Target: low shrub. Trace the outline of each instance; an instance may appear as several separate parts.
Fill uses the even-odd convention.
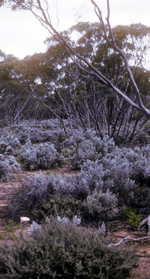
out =
[[[123,279],[128,278],[131,270],[136,264],[136,258],[133,252],[121,248],[108,248],[106,244],[103,244],[101,238],[97,233],[93,233],[89,231],[82,232],[70,224],[63,224],[54,220],[52,220],[41,227],[38,226],[38,230],[34,233],[30,239],[24,233],[20,233],[18,237],[18,241],[10,245],[1,245],[0,254],[0,269],[6,272],[9,278],[33,278],[48,279],[57,278],[68,279],[72,278],[81,279],[100,279],[105,278],[110,279],[114,278],[118,279],[122,278]]]
[[[34,209],[32,211],[32,215],[34,218],[36,220],[41,222],[41,220],[45,220],[48,215],[48,217],[55,216],[60,216],[62,219],[64,216],[66,217],[70,220],[76,215],[80,216],[84,215],[85,206],[80,202],[82,201],[75,201],[74,199],[67,197],[60,196],[59,194],[54,194],[56,195],[49,195],[47,198],[47,199],[39,201],[39,203],[35,205]]]
[[[129,151],[125,153],[130,163],[130,177],[141,187],[149,187],[150,185],[150,145],[147,145],[142,147],[135,147],[133,150],[129,149],[125,149]]]
[[[136,208],[137,209],[137,213],[143,215],[149,215],[149,210],[150,206],[149,208],[150,194],[150,188],[148,187],[137,187],[130,196],[129,206],[132,208]]]
[[[16,173],[21,172],[20,164],[17,163],[14,157],[15,156],[5,155],[0,154],[0,182],[7,181],[9,181],[13,176],[13,172]]]
[[[125,216],[132,230],[133,230],[137,229],[139,225],[142,220],[141,216],[139,216],[136,214],[136,210],[134,209],[127,209],[124,205],[123,209],[123,213]]]
[[[23,148],[22,158],[24,163],[27,170],[47,169],[48,169],[52,168],[58,165],[61,166],[64,161],[64,157],[59,154],[55,148],[54,145],[49,142],[38,144],[40,145],[35,146],[31,144],[31,140],[30,142],[29,140]]]
[[[7,218],[18,219],[20,215],[27,214],[31,214],[33,209],[37,206],[38,207],[39,207],[39,213],[35,213],[38,215],[42,215],[43,217],[46,211],[45,209],[45,205],[48,213],[50,209],[49,200],[49,196],[52,195],[58,194],[61,196],[69,196],[72,191],[73,187],[73,178],[67,175],[65,176],[57,175],[45,176],[41,173],[40,175],[35,174],[34,178],[32,178],[28,177],[28,180],[24,180],[22,183],[21,187],[18,188],[13,191],[11,197],[10,202],[7,208],[6,215],[9,217]],[[41,214],[40,212],[41,210],[42,212]],[[43,206],[42,204],[43,201]]]
[[[18,191],[17,198],[14,197],[10,203],[9,210],[10,214],[32,211],[36,207],[36,215],[42,218],[46,213],[51,211],[51,206],[48,202],[46,197],[50,195],[59,195],[64,198],[69,198],[73,200],[73,204],[76,201],[81,201],[85,205],[81,214],[84,220],[92,217],[96,223],[100,216],[101,220],[104,220],[113,218],[117,215],[117,211],[122,213],[120,209],[124,204],[128,207],[137,208],[139,214],[141,209],[143,213],[148,212],[149,206],[148,196],[150,195],[148,186],[141,186],[141,184],[136,181],[136,176],[139,172],[139,168],[136,173],[135,165],[140,165],[139,157],[143,156],[147,156],[147,148],[140,151],[135,149],[114,147],[110,142],[110,153],[105,154],[104,150],[103,155],[100,160],[92,161],[87,159],[83,164],[81,168],[81,172],[72,177],[68,175],[64,176],[55,175],[47,177],[41,176],[38,178],[24,182],[23,190]],[[41,144],[41,149],[35,146],[36,153],[32,154],[43,154],[47,147],[47,143]],[[144,169],[143,174],[146,182],[149,173]],[[35,165],[32,157],[31,162],[33,166],[37,165],[37,157],[35,157]],[[29,141],[29,157],[30,158],[30,151],[33,146]],[[48,151],[46,155],[41,156],[41,162],[47,157]],[[142,190],[142,188],[146,189],[147,197]],[[140,192],[142,193],[143,199],[140,198]],[[141,156],[139,152],[143,152]]]
[[[95,191],[91,194],[93,195],[89,195],[86,200],[86,204],[90,213],[92,214],[94,220],[107,220],[107,221],[112,219],[118,215],[118,201],[117,197],[108,190],[106,191],[108,192],[104,193],[102,191],[96,192],[98,191]]]
[[[93,162],[89,160],[85,163],[83,165],[81,169],[81,173],[76,176],[75,183],[75,189],[78,193],[81,189],[81,193],[86,188],[86,195],[84,195],[84,200],[88,195],[92,195],[93,191],[97,191],[97,192],[101,191],[105,194],[108,190],[114,194],[118,200],[118,206],[123,206],[124,203],[128,203],[130,199],[130,195],[131,195],[133,191],[137,186],[134,181],[130,177],[130,166],[127,160],[121,159],[111,152],[100,160]]]
[[[50,142],[53,143],[58,146],[61,143],[66,139],[66,136],[70,136],[71,133],[69,128],[68,127],[68,120],[64,121],[64,124],[66,128],[65,131],[60,122],[58,119],[48,119],[50,120],[38,121],[33,121],[27,122],[29,121],[23,121],[21,122],[17,125],[13,125],[12,124],[11,129],[15,130],[16,133],[19,140],[20,140],[21,144],[25,144],[29,139],[31,140],[32,144],[37,144],[46,142]]]
[[[84,134],[83,134],[80,140],[81,141],[73,141],[73,145],[71,144],[70,143],[69,148],[68,155],[70,152],[69,161],[70,165],[75,169],[80,169],[83,164],[88,160],[95,161],[100,159],[108,153],[113,152],[111,151],[115,149],[115,144],[112,139],[107,138],[107,137],[102,140],[99,137],[95,136],[91,133],[91,137],[87,132]],[[72,146],[72,153],[70,150],[70,146]],[[72,139],[68,141],[71,143]],[[92,135],[94,136],[93,138]]]
[[[8,133],[3,135],[0,137],[0,153],[3,154],[9,155],[15,153],[13,152],[21,147],[21,144],[17,136],[12,133]]]

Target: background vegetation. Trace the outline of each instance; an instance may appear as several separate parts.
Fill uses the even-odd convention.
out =
[[[17,172],[25,171],[46,170],[38,175],[22,181],[21,186],[13,191],[12,195],[4,217],[18,222],[21,215],[28,216],[35,222],[31,225],[29,236],[22,233],[9,245],[2,243],[0,250],[0,272],[6,272],[10,278],[79,278],[128,278],[132,269],[136,263],[136,258],[133,252],[123,249],[113,249],[108,246],[108,240],[99,232],[83,231],[72,224],[75,217],[81,219],[81,226],[98,228],[103,224],[113,220],[127,218],[132,229],[136,229],[142,217],[149,215],[150,183],[150,144],[149,136],[150,130],[149,117],[130,105],[104,85],[98,81],[95,76],[85,76],[83,71],[71,60],[71,56],[63,44],[54,42],[54,37],[47,39],[48,48],[46,53],[38,54],[19,60],[12,56],[1,52],[0,73],[0,165],[0,182],[10,181]],[[134,89],[125,70],[125,64],[122,58],[106,43],[101,35],[101,29],[98,24],[78,23],[63,34],[67,39],[76,29],[81,36],[76,43],[76,49],[82,55],[88,56],[92,64],[102,71],[117,86],[128,96],[133,97]],[[144,105],[149,106],[150,73],[142,67],[142,60],[147,50],[147,45],[137,45],[138,41],[149,35],[150,29],[140,24],[128,26],[118,26],[113,29],[113,34],[119,47],[126,52],[134,77],[141,92]],[[78,171],[72,174],[60,175],[49,174],[49,170],[59,167],[65,167]],[[60,222],[58,220],[66,220],[68,224]]]

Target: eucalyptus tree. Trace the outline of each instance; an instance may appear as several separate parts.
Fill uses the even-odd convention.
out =
[[[134,110],[138,108],[139,114],[138,112],[137,120],[132,130],[134,134],[138,121],[143,113],[145,116],[144,122],[149,118],[150,113],[149,106],[146,106],[149,100],[147,100],[140,90],[134,74],[135,68],[134,66],[130,67],[129,58],[130,51],[132,52],[132,46],[130,34],[125,35],[129,35],[125,45],[120,44],[118,38],[116,38],[110,25],[110,13],[109,0],[107,0],[107,12],[106,25],[104,22],[101,10],[94,0],[89,0],[93,6],[99,22],[99,26],[98,30],[99,34],[99,43],[106,41],[105,42],[102,47],[109,50],[109,58],[106,65],[103,68],[104,62],[102,58],[100,63],[93,59],[94,52],[99,50],[99,57],[101,57],[102,49],[98,44],[96,45],[93,54],[89,50],[90,45],[88,36],[85,41],[83,35],[82,38],[88,51],[82,51],[82,47],[80,47],[67,36],[66,33],[61,33],[56,30],[51,21],[48,6],[49,1],[33,0],[34,1],[26,0],[22,1],[16,0],[8,0],[8,1],[12,9],[23,9],[31,11],[34,16],[39,20],[56,42],[62,44],[64,48],[68,51],[69,57],[78,68],[82,75],[84,75],[85,79],[89,80],[93,90],[95,82],[99,85],[104,93],[112,96],[107,104],[109,109],[107,114],[108,134],[118,136],[122,127],[122,123],[127,127],[125,134],[128,134],[127,130],[129,130],[129,125],[125,125],[129,123],[129,117],[131,120],[131,115],[135,114]],[[118,73],[114,66],[114,59],[113,55],[118,58]],[[140,33],[142,29],[142,33],[143,36],[149,32],[149,28],[140,28]],[[137,27],[136,33],[132,38],[140,38],[140,34]],[[137,63],[141,63],[141,57],[138,52],[134,54],[138,57]],[[127,32],[122,29],[120,34],[118,31],[118,37]],[[117,107],[118,116],[113,117]],[[120,74],[120,65],[123,70]],[[116,78],[112,77],[115,72]],[[130,50],[128,54],[126,50]],[[98,122],[102,122],[100,118]],[[84,83],[84,89],[85,87],[85,81]],[[126,86],[122,86],[123,83]],[[89,112],[89,106],[87,111]],[[99,117],[98,113],[96,117]],[[143,49],[143,54],[145,50]],[[79,27],[81,32],[80,25]]]
[[[42,118],[44,114],[43,112],[43,108],[40,109],[39,102],[35,102],[35,100],[30,93],[28,95],[28,91],[30,88],[31,84],[35,84],[35,80],[37,76],[38,72],[37,64],[35,66],[35,58],[32,59],[28,57],[22,60],[19,60],[11,55],[7,55],[0,63],[0,116],[1,120],[5,120],[8,122],[26,118],[38,118],[42,111]],[[38,114],[37,112],[38,109]]]
[[[139,112],[116,94],[113,94],[112,90],[105,85],[100,83],[97,78],[89,75],[85,75],[85,72],[78,67],[74,61],[71,62],[71,57],[63,44],[57,44],[53,45],[53,38],[48,39],[49,48],[46,54],[43,62],[44,66],[41,70],[41,79],[44,91],[47,96],[45,100],[48,104],[53,100],[57,108],[57,113],[61,114],[71,122],[75,122],[84,129],[93,127],[101,137],[106,133],[106,128],[109,136],[116,140],[127,141],[132,139],[143,126],[147,119],[146,117],[141,121],[143,114]],[[76,50],[80,55],[87,54],[93,66],[101,69],[107,78],[111,78],[111,81],[125,92],[127,96],[132,97],[134,93],[133,87],[125,70],[123,59],[116,53],[112,52],[111,48],[99,34],[100,28],[97,23],[94,24],[81,22],[67,30],[64,35],[70,36],[75,29],[80,33],[80,37],[76,42]],[[134,37],[142,37],[149,32],[148,28],[144,29],[144,26],[138,24],[129,26],[120,26],[113,29],[114,36],[119,45],[124,50],[128,44],[128,59],[133,60],[133,55],[137,49],[134,41]],[[132,66],[133,74],[138,86],[142,92],[143,99],[149,97],[149,72],[145,72],[141,67],[137,66],[139,61],[140,53],[138,48],[139,55],[136,61],[137,65]],[[128,43],[128,35],[133,42]],[[144,51],[141,51],[142,56]],[[36,90],[39,88],[36,85]]]
[[[134,89],[135,94],[135,98],[132,99],[129,97],[111,82],[111,79],[108,79],[99,69],[92,65],[89,59],[83,55],[79,54],[72,43],[59,32],[56,29],[51,22],[50,17],[48,1],[34,0],[33,1],[29,0],[20,1],[18,0],[8,0],[13,10],[18,8],[27,10],[31,11],[33,15],[37,18],[50,34],[54,36],[57,41],[63,44],[71,55],[72,59],[80,69],[84,70],[86,74],[96,77],[100,82],[110,88],[116,93],[122,97],[131,105],[138,109],[144,113],[149,116],[150,114],[150,110],[144,106],[139,90],[134,78],[131,70],[129,66],[128,59],[126,55],[122,49],[117,45],[112,30],[110,23],[110,13],[109,0],[107,0],[107,25],[105,25],[101,10],[100,8],[94,0],[91,0],[91,3],[93,6],[101,27],[101,35],[112,48],[122,57],[130,80]]]

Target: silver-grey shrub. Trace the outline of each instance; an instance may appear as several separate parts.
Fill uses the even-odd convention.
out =
[[[111,153],[115,148],[115,144],[113,140],[106,137],[103,140],[96,136],[94,131],[90,130],[84,133],[84,132],[79,130],[78,133],[66,140],[62,145],[62,151],[63,155],[69,158],[69,163],[73,169],[81,169],[81,166],[88,160],[95,161],[100,159],[108,153]]]
[[[16,162],[16,160],[14,156],[0,154],[0,182],[7,181],[8,181],[13,177],[13,173],[16,173],[21,172],[20,164]]]
[[[21,147],[21,144],[17,136],[12,133],[4,133],[0,138],[0,152],[1,154],[5,154],[9,155],[14,153],[14,151],[15,151]]]
[[[62,165],[62,164],[64,161],[64,157],[59,154],[55,148],[54,145],[49,142],[38,144],[40,145],[33,145],[32,146],[31,141],[28,141],[25,146],[22,147],[23,152],[21,156],[24,162],[25,166],[27,170],[47,169],[49,169],[58,165]]]
[[[136,183],[140,185],[141,186],[150,186],[150,145],[146,145],[148,146],[143,146],[142,148],[136,147],[134,149],[134,154],[133,159],[131,163],[131,174],[133,178],[134,180],[135,178]]]
[[[77,183],[81,178],[84,183],[84,188],[89,189],[89,195],[92,195],[94,191],[101,191],[105,194],[108,190],[117,196],[119,205],[126,203],[129,196],[132,192],[137,186],[135,182],[131,177],[130,168],[130,163],[128,159],[121,153],[121,149],[117,148],[113,152],[109,153],[105,156],[100,159],[93,162],[89,160],[83,164],[81,170],[81,174],[78,175],[78,181],[76,178],[76,187],[79,193],[79,188],[83,190],[79,183]]]
[[[88,207],[89,211],[92,215],[94,219],[99,218],[97,219],[107,220],[107,221],[117,216],[118,214],[118,201],[117,196],[108,190],[104,193],[101,191],[95,191],[90,195],[88,196],[86,200],[86,204]]]
[[[12,193],[12,197],[9,205],[7,209],[7,216],[8,216],[15,219],[22,214],[31,214],[32,209],[43,200],[47,200],[48,196],[57,194],[70,196],[73,191],[74,187],[73,179],[71,176],[67,175],[64,176],[60,175],[45,175],[41,174],[35,174],[33,178],[28,177],[28,180],[23,180],[22,185]]]
[[[66,135],[63,127],[61,127],[60,123],[61,122],[56,119],[55,120],[35,121],[31,121],[29,122],[25,121],[21,122],[17,125],[12,125],[11,128],[12,129],[14,130],[18,137],[22,145],[23,144],[24,144],[30,139],[33,145],[34,144],[48,142],[54,143],[56,144],[57,142],[60,143],[66,139]],[[70,136],[71,133],[69,128],[66,128],[67,134],[67,136]],[[66,122],[65,125],[66,127]]]

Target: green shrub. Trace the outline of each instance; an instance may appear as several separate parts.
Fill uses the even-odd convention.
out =
[[[59,195],[60,194],[56,194],[54,195],[49,195],[46,200],[42,200],[36,205],[32,211],[32,214],[36,220],[40,221],[48,216],[55,216],[55,218],[58,214],[61,218],[65,216],[71,220],[75,214],[76,215],[81,216],[84,212],[84,208],[83,204],[79,201],[76,201],[68,197],[64,197]]]
[[[5,271],[9,278],[33,278],[48,279],[57,278],[68,279],[72,278],[81,279],[118,279],[122,278],[123,279],[128,278],[130,272],[136,263],[136,258],[133,252],[121,248],[109,248],[103,244],[101,239],[97,233],[93,233],[89,231],[82,232],[69,224],[63,224],[53,220],[51,220],[35,233],[33,239],[29,239],[27,235],[21,232],[18,238],[19,242],[16,242],[10,246],[9,244],[5,246],[1,245],[0,250],[0,269]]]
[[[132,230],[133,230],[137,229],[142,219],[140,215],[139,217],[136,213],[136,210],[132,209],[127,209],[124,205],[123,208],[123,213],[127,219],[130,226]]]
[[[0,232],[0,240],[3,239],[4,236],[2,232]]]
[[[150,205],[149,207],[150,195],[150,187],[140,187],[140,186],[133,190],[133,192],[131,196],[130,194],[129,206],[136,209],[137,214],[145,215],[149,215],[149,211]]]
[[[14,222],[11,218],[10,220],[9,218],[8,223],[9,224],[5,225],[5,229],[9,232],[15,231],[14,230]]]

